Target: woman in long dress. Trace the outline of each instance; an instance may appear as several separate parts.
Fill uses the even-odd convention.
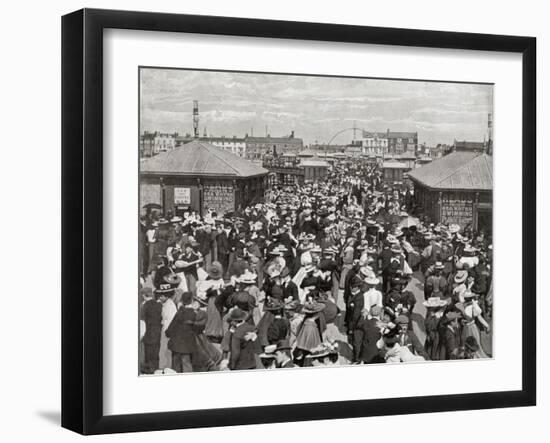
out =
[[[322,335],[327,326],[322,312],[325,308],[325,304],[314,302],[306,302],[302,310],[304,318],[296,334],[296,346],[294,354],[295,363],[299,366],[303,366],[305,356],[309,354],[312,350],[317,348],[322,342]]]
[[[456,306],[461,312],[463,316],[462,325],[462,343],[466,343],[466,339],[469,337],[474,337],[477,342],[480,346],[479,351],[480,358],[487,358],[488,356],[483,349],[481,343],[481,334],[476,322],[479,321],[486,330],[489,331],[490,327],[486,320],[482,317],[482,310],[475,299],[475,294],[474,294],[468,290],[462,294],[465,300],[464,303],[458,303]]]

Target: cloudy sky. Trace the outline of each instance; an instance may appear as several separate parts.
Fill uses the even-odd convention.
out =
[[[307,143],[327,143],[337,132],[355,126],[370,131],[418,131],[419,141],[434,145],[438,143],[452,143],[454,139],[463,140],[482,141],[487,133],[487,113],[492,112],[493,86],[484,85],[368,79],[215,72],[163,69],[141,69],[141,131],[192,133],[192,101],[199,100],[200,128],[201,137],[206,125],[208,136],[243,136],[252,132],[257,136],[265,135],[267,127],[271,136],[284,136],[293,131]],[[352,140],[353,132],[347,131],[335,138],[333,143],[346,143]]]

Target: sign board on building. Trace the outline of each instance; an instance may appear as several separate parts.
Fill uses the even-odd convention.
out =
[[[217,186],[207,186],[204,187],[203,194],[203,210],[212,209],[219,215],[227,213],[235,210],[235,196],[233,186],[225,186],[221,185]]]
[[[440,222],[446,224],[457,224],[462,227],[472,223],[473,221],[473,201],[469,200],[448,198],[444,197],[441,202],[440,215]]]
[[[189,205],[191,202],[191,192],[190,188],[180,187],[174,187],[174,204],[177,205]]]

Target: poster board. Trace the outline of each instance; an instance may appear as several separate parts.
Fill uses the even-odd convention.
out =
[[[191,201],[191,191],[189,187],[174,187],[174,204],[177,205],[190,205]]]
[[[235,194],[233,186],[229,185],[205,185],[203,192],[203,210],[205,211],[211,208],[219,215],[221,215],[235,210]]]
[[[441,201],[440,212],[440,222],[447,224],[457,224],[463,228],[469,224],[473,223],[473,199],[464,199],[448,197],[444,196]]]

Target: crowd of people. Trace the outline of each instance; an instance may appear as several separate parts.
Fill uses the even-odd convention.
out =
[[[490,232],[476,232],[469,226],[436,224],[416,216],[418,210],[412,189],[393,189],[383,184],[380,172],[374,164],[341,164],[335,166],[324,182],[289,186],[273,186],[264,201],[222,216],[210,210],[201,217],[192,211],[179,216],[150,209],[140,219],[141,276],[139,297],[140,319],[140,372],[146,374],[257,369],[482,358],[490,356],[490,329],[492,313],[492,249]],[[418,307],[412,284],[424,291]]]

